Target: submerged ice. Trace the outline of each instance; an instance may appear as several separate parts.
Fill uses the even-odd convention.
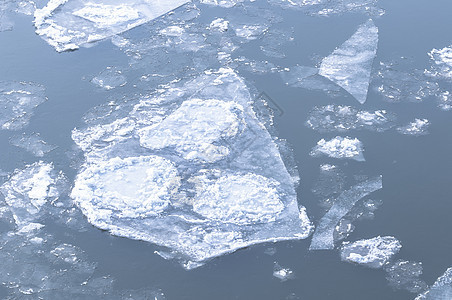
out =
[[[371,19],[368,22],[360,26],[352,37],[334,51],[331,55],[323,59],[320,66],[319,74],[329,79],[341,87],[348,92],[362,104],[366,101],[370,81],[373,62],[377,52],[378,40],[378,29]]]
[[[193,80],[171,85],[151,95],[141,97],[122,109],[100,110],[97,116],[91,114],[90,119],[95,120],[88,128],[74,130],[73,139],[85,153],[86,161],[75,181],[72,197],[92,224],[115,235],[148,241],[167,248],[170,253],[160,255],[188,261],[186,268],[195,267],[206,260],[256,243],[281,240],[306,238],[313,228],[303,207],[299,208],[294,187],[296,178],[288,172],[274,140],[253,111],[251,96],[243,80],[230,69],[221,69],[217,71],[208,71]]]
[[[111,1],[107,4],[97,0],[93,1],[71,0],[49,0],[46,6],[35,11],[35,18],[34,23],[38,34],[59,52],[78,49],[78,48],[120,33],[150,21],[162,15],[167,13],[190,1],[188,0],[154,1],[148,0]]]

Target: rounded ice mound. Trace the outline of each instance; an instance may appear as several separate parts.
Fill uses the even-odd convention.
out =
[[[229,150],[226,146],[218,145],[214,145],[213,143],[222,139],[236,136],[240,131],[244,124],[243,115],[243,107],[239,104],[235,102],[229,102],[213,99],[207,100],[195,99],[191,99],[182,103],[182,105],[159,124],[146,127],[139,132],[140,144],[144,147],[151,149],[162,149],[168,147],[175,147],[176,151],[186,159],[210,162],[218,161],[229,154]]]
[[[122,159],[117,157],[94,165],[89,165],[77,176],[72,193],[72,197],[88,218],[90,222],[99,226],[111,223],[109,218],[132,218],[154,216],[162,212],[169,206],[172,193],[176,191],[180,184],[178,173],[173,163],[161,157],[153,155],[149,156],[131,157]]]
[[[341,250],[341,259],[344,261],[360,264],[372,268],[379,268],[388,262],[390,258],[400,251],[402,245],[396,238],[389,236],[381,237],[379,236],[374,238],[359,240],[353,243],[345,244]]]
[[[243,225],[259,223],[266,223],[275,221],[279,213],[284,209],[284,204],[280,201],[280,196],[276,188],[280,184],[275,181],[257,174],[248,173],[244,175],[228,175],[220,177],[214,184],[209,185],[194,199],[193,210],[206,218],[239,225]]]

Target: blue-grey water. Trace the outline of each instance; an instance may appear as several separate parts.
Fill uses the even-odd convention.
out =
[[[372,219],[354,221],[355,229],[345,240],[350,241],[388,235],[396,237],[402,243],[402,250],[393,258],[422,263],[423,271],[420,279],[430,286],[452,265],[451,213],[452,143],[452,112],[441,110],[434,95],[416,103],[403,100],[408,97],[402,94],[400,103],[391,103],[375,90],[375,80],[380,62],[402,61],[400,71],[428,70],[432,63],[427,53],[451,45],[452,2],[446,0],[428,1],[394,1],[380,0],[376,6],[385,10],[383,16],[371,16],[379,31],[378,51],[373,65],[371,82],[367,101],[362,106],[344,90],[334,97],[322,90],[289,87],[281,78],[281,71],[259,74],[233,64],[237,72],[257,94],[265,92],[275,113],[274,126],[278,136],[290,145],[301,179],[296,191],[299,204],[305,206],[312,222],[316,225],[325,212],[312,190],[319,178],[320,164],[336,164],[349,179],[356,175],[372,177],[382,175],[384,188],[372,194],[371,198],[381,200],[382,204]],[[333,250],[309,251],[310,239],[259,244],[208,260],[206,265],[187,271],[175,260],[166,260],[153,252],[162,249],[150,243],[114,236],[85,222],[84,230],[71,229],[49,218],[45,230],[60,242],[75,245],[85,252],[87,260],[98,265],[92,277],[110,276],[114,282],[105,295],[79,295],[79,299],[111,299],[106,294],[128,290],[143,290],[160,291],[169,299],[414,299],[418,293],[392,286],[386,278],[387,274],[383,269],[372,269],[341,261],[338,246]],[[32,16],[10,13],[9,17],[14,23],[13,30],[0,32],[0,81],[28,81],[44,85],[48,100],[33,110],[34,114],[26,127],[18,130],[0,130],[0,170],[6,174],[0,178],[4,183],[12,172],[40,160],[53,163],[56,170],[63,172],[71,186],[84,158],[71,137],[72,129],[84,127],[83,116],[88,110],[112,100],[124,98],[156,89],[158,83],[139,81],[142,74],[171,73],[176,78],[219,67],[218,62],[211,64],[211,57],[196,65],[190,53],[181,52],[177,62],[171,60],[166,64],[154,63],[152,50],[147,49],[145,60],[135,60],[107,39],[88,48],[58,53],[35,33]],[[275,28],[289,31],[293,39],[282,47],[285,58],[266,57],[260,50],[262,37],[239,45],[233,56],[269,61],[282,68],[290,68],[296,65],[314,66],[351,36],[360,25],[369,19],[369,15],[362,12],[344,12],[325,17],[308,15],[302,10],[284,8],[261,1],[246,2],[237,6],[251,7],[256,5],[275,14],[280,19],[270,26],[269,33]],[[362,129],[343,132],[320,132],[312,130],[305,123],[314,107],[330,104],[349,105],[361,110],[373,111],[383,109],[398,116],[394,128],[381,132]],[[365,162],[311,156],[310,152],[321,138],[330,139],[338,135],[356,137],[364,144]],[[41,158],[10,144],[10,138],[23,133],[39,133],[43,140],[58,147]],[[125,86],[105,91],[89,81],[110,65],[119,68],[128,79]],[[189,22],[209,23],[214,19],[234,16],[230,8],[212,7],[196,2],[201,15]],[[428,134],[415,136],[401,134],[395,128],[416,119],[429,119]],[[121,34],[126,38],[140,40],[152,35],[152,27],[158,20]],[[13,289],[4,281],[0,293],[4,299],[39,299],[37,294],[11,293]],[[275,263],[293,271],[294,277],[283,281],[272,275]],[[439,80],[442,90],[451,90],[450,82]],[[62,299],[55,293],[49,292],[44,299]],[[150,294],[143,293],[135,299],[152,299]],[[61,197],[69,198],[67,190]],[[183,71],[184,59],[188,68]],[[16,265],[22,263],[19,255]]]

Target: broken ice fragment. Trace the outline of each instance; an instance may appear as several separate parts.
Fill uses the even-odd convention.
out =
[[[452,80],[452,46],[441,49],[433,49],[429,54],[430,57],[434,64],[430,70],[426,71],[426,74],[433,77],[438,77],[443,79]]]
[[[15,130],[23,128],[28,124],[33,113],[33,109],[44,102],[46,100],[44,87],[38,84],[30,82],[0,82],[0,129],[7,130]]]
[[[398,132],[405,135],[411,135],[415,136],[424,135],[428,134],[428,128],[430,124],[430,122],[426,119],[417,119],[417,118],[412,122],[411,122],[407,125],[396,128]]]
[[[334,249],[334,230],[339,222],[353,207],[359,200],[382,188],[382,176],[364,181],[341,193],[334,203],[330,210],[322,217],[318,224],[313,236],[310,247],[310,250],[321,250]]]
[[[338,136],[328,141],[321,139],[317,144],[311,151],[310,155],[315,157],[323,155],[326,155],[332,158],[343,159],[341,158],[353,159],[357,161],[364,161],[363,151],[363,147],[362,142],[356,138],[342,137]]]
[[[87,2],[79,0],[50,0],[44,8],[36,10],[34,23],[38,34],[59,52],[77,49],[82,46],[98,41],[123,32],[152,20],[175,9],[180,6],[190,1],[188,0],[155,1],[145,0],[130,0],[108,4],[103,3],[97,0]]]
[[[53,169],[53,165],[41,161],[28,166],[22,170],[18,170],[11,176],[7,182],[0,186],[0,192],[5,196],[5,201],[13,214],[14,219],[17,225],[22,226],[34,221],[40,216],[41,208],[46,204],[57,200],[59,196],[59,192],[58,187],[60,179]]]
[[[330,56],[324,58],[320,66],[319,74],[329,79],[347,91],[362,104],[366,101],[370,80],[373,62],[376,55],[378,43],[378,29],[374,24],[372,20],[368,20],[365,24],[361,25],[353,36],[333,52]]]
[[[404,289],[410,292],[415,293],[419,293],[427,288],[427,284],[423,280],[419,279],[423,272],[423,267],[421,262],[406,261],[402,260],[399,260],[385,268],[385,270],[387,273],[386,278],[389,282],[390,285],[398,289]]]
[[[341,260],[362,265],[372,268],[380,268],[385,264],[397,253],[398,253],[402,246],[400,242],[393,237],[389,236],[381,237],[380,236],[370,239],[365,239],[350,243],[344,244],[341,249]]]
[[[327,132],[336,131],[343,132],[355,129],[366,129],[379,132],[387,130],[394,126],[395,119],[396,119],[395,115],[384,110],[370,111],[360,111],[350,106],[334,105],[326,105],[328,106],[315,107],[311,112],[309,118],[306,123],[307,126],[315,130],[322,132]]]
[[[107,67],[107,69],[103,71],[91,80],[92,83],[106,90],[110,90],[115,88],[124,86],[127,82],[127,78],[123,75],[121,71],[113,67]]]
[[[57,148],[56,146],[51,145],[47,143],[41,139],[39,134],[35,133],[28,135],[24,134],[19,136],[16,136],[10,139],[10,143],[15,146],[23,149],[29,152],[38,157],[42,157],[46,154]]]
[[[443,300],[452,299],[452,268],[448,268],[443,275],[440,276],[436,281],[429,289],[429,290],[418,296],[415,300]]]
[[[284,268],[282,267],[277,263],[274,264],[273,276],[279,279],[283,282],[293,278],[295,277],[293,271],[288,268]]]

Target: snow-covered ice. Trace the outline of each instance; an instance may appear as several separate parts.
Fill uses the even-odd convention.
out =
[[[33,114],[34,108],[46,101],[45,92],[45,88],[41,85],[30,82],[10,82],[0,81],[0,129],[7,130],[17,130],[27,126]]]
[[[217,71],[207,71],[196,78],[185,82],[170,84],[156,92],[127,103],[123,108],[118,104],[94,111],[89,114],[90,125],[86,128],[73,130],[73,139],[85,153],[86,161],[75,181],[72,197],[92,224],[115,235],[152,242],[168,249],[159,253],[166,258],[173,257],[187,262],[184,266],[188,268],[196,267],[210,258],[261,242],[306,238],[311,232],[312,226],[303,207],[298,206],[295,187],[298,177],[285,165],[274,138],[270,135],[253,110],[250,92],[242,79],[230,69],[221,69]]]
[[[325,105],[327,106],[314,107],[310,114],[306,124],[308,127],[321,132],[334,132],[332,131],[344,132],[355,129],[365,129],[373,131],[382,132],[391,128],[395,125],[396,115],[385,110],[367,111],[357,109],[350,106],[340,105]]]
[[[97,0],[90,1],[74,0],[49,0],[46,6],[36,10],[34,16],[35,18],[34,23],[38,34],[59,52],[78,49],[78,48],[123,32],[159,17],[189,2],[189,0],[182,0],[160,1],[144,0],[110,1],[107,3]]]
[[[345,243],[341,248],[341,260],[362,265],[372,268],[380,268],[388,262],[393,256],[399,252],[402,246],[400,242],[395,238],[391,236],[385,236],[383,237],[379,236],[374,238],[359,240],[352,243]]]
[[[417,136],[424,135],[428,134],[428,128],[430,124],[429,120],[425,119],[420,119],[416,118],[415,120],[404,126],[398,127],[397,130],[400,133],[406,135],[410,135]]]
[[[312,150],[310,154],[312,156],[317,157],[322,155],[326,155],[332,158],[343,159],[353,159],[357,161],[364,161],[363,148],[362,142],[355,138],[337,136],[337,137],[327,141],[322,138]]]
[[[310,250],[321,250],[334,249],[334,230],[339,222],[353,207],[359,200],[380,189],[382,189],[382,176],[373,178],[360,183],[345,191],[340,194],[329,211],[320,219],[313,236],[310,247]]]
[[[319,74],[329,79],[347,91],[362,104],[366,101],[370,81],[373,62],[377,52],[378,40],[378,29],[374,24],[372,20],[370,20],[359,27],[354,35],[340,46],[329,56],[323,59],[319,69]]]
[[[37,132],[32,134],[25,134],[14,136],[10,139],[10,143],[15,146],[23,149],[29,152],[38,157],[42,157],[46,154],[56,149],[57,147],[48,143],[41,139],[40,135]]]
[[[415,300],[443,300],[452,299],[452,268],[448,268],[443,275],[441,275],[429,289],[424,293],[419,295]]]

